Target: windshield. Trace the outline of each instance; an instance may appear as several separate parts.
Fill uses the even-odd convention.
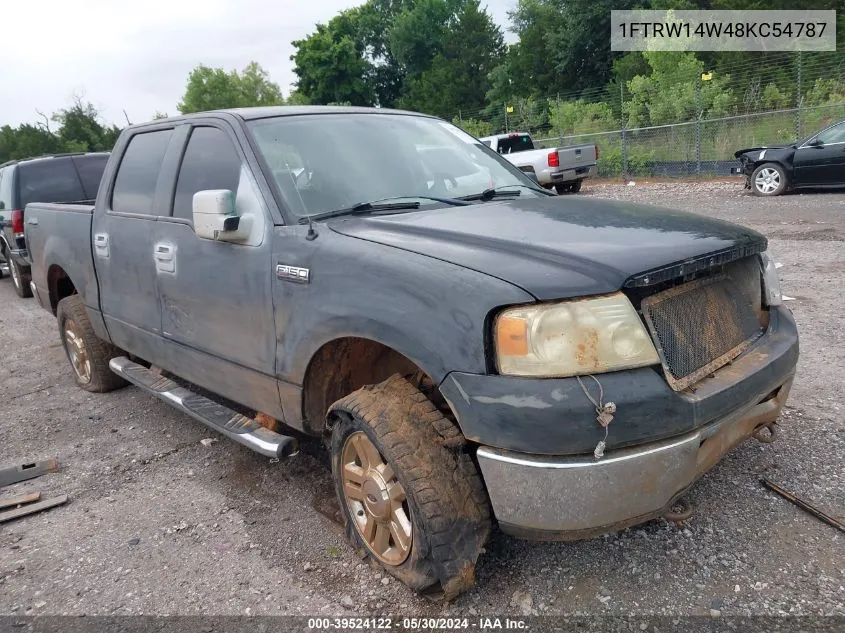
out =
[[[343,113],[338,114],[277,117],[253,121],[249,125],[258,147],[289,208],[300,217],[351,207],[363,202],[401,197],[436,196],[453,198],[476,194],[486,189],[519,186],[524,196],[537,195],[523,187],[537,188],[536,184],[478,140],[445,121],[412,115]],[[419,202],[426,205],[439,203],[422,197]]]

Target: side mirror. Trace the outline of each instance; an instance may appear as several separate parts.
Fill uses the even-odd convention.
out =
[[[820,138],[816,137],[809,142],[808,145],[819,148],[823,147],[824,145],[823,141]]]
[[[205,190],[194,193],[192,204],[194,231],[197,236],[204,239],[235,242],[244,240],[249,236],[252,217],[248,214],[239,217],[235,211],[235,196],[231,190]]]

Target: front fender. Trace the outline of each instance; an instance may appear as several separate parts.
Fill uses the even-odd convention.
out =
[[[405,356],[439,383],[451,371],[447,368],[456,361],[452,356],[446,354],[431,340],[426,341],[425,331],[418,328],[413,335],[395,325],[367,317],[333,317],[312,325],[308,335],[301,338],[292,352],[294,362],[286,379],[302,385],[309,364],[319,350],[328,343],[345,338],[361,338],[380,343]],[[475,352],[465,344],[465,349],[452,351],[457,355],[473,356]]]
[[[279,255],[275,262],[309,267],[310,275],[307,285],[278,280],[275,285],[277,348],[276,376],[292,385],[302,385],[311,358],[326,342],[345,337],[360,337],[378,342],[409,358],[438,383],[451,371],[485,373],[487,369],[486,346],[489,315],[499,306],[533,302],[533,297],[510,283],[479,272],[398,248],[336,233],[326,228],[319,228],[319,238],[313,241],[283,236],[277,242]]]

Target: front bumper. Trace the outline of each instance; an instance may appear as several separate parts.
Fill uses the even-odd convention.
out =
[[[584,538],[638,524],[665,514],[675,499],[733,448],[753,435],[759,427],[775,422],[788,396],[792,381],[791,375],[783,384],[756,403],[686,435],[659,442],[611,451],[598,461],[591,456],[553,457],[525,454],[482,446],[478,449],[477,456],[496,517],[503,531],[521,537],[545,540],[568,540]]]
[[[796,324],[789,310],[781,306],[770,311],[768,331],[739,357],[695,385],[695,391],[679,392],[671,390],[659,366],[597,374],[606,400],[617,404],[616,416],[608,428],[607,452],[677,438],[694,432],[758,403],[760,399],[785,383],[795,370],[799,354],[799,342]],[[480,445],[536,455],[562,456],[591,454],[604,432],[597,422],[594,407],[575,378],[533,378],[451,372],[440,385],[440,391],[449,402],[465,437]]]

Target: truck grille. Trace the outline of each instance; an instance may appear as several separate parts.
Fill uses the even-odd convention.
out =
[[[759,268],[755,257],[728,267],[725,274],[705,278],[681,285],[643,299],[641,304],[642,314],[657,347],[668,383],[676,391],[683,390],[726,364],[743,352],[763,332],[759,315],[760,293]]]

